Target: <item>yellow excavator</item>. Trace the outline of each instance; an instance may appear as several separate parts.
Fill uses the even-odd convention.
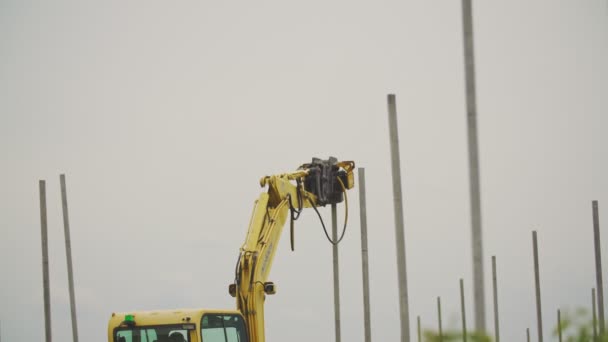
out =
[[[108,342],[265,342],[264,319],[264,304],[265,296],[275,294],[276,290],[275,285],[267,280],[283,228],[289,216],[290,219],[291,243],[292,251],[294,244],[294,223],[304,208],[313,208],[321,220],[327,238],[334,244],[338,243],[344,235],[344,229],[339,240],[334,241],[330,238],[317,207],[336,204],[344,201],[348,212],[347,190],[354,187],[354,162],[350,161],[339,162],[335,157],[327,160],[313,158],[312,162],[301,166],[294,172],[262,177],[260,185],[267,188],[255,202],[245,241],[239,253],[234,282],[229,285],[229,294],[236,298],[236,310],[185,309],[129,312],[112,314],[108,325]]]

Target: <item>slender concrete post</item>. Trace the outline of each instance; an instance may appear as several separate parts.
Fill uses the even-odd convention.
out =
[[[421,325],[420,316],[417,316],[417,330],[418,342],[422,342],[421,333]]]
[[[599,223],[598,200],[592,201],[593,218],[594,238],[595,254],[596,276],[597,302],[598,301],[597,307],[598,309],[599,331],[599,336],[604,337],[605,331],[604,303],[603,292],[602,268],[601,261],[601,253],[600,236]]]
[[[475,316],[475,327],[477,331],[486,332],[485,315],[485,300],[482,237],[482,226],[479,159],[478,145],[477,122],[474,48],[473,24],[472,15],[472,7],[471,0],[462,0],[462,9],[464,44],[465,76],[468,140],[469,165],[471,212],[472,235],[473,273],[474,300]]]
[[[463,280],[461,277],[460,282],[460,289],[461,307],[462,327],[463,331],[462,334],[463,338],[463,342],[467,342],[467,329],[466,322],[465,301]]]
[[[497,279],[496,260],[496,256],[492,256],[492,268],[493,290],[494,312],[495,339],[495,342],[500,342],[499,325],[498,299],[497,286]]]
[[[41,236],[42,248],[42,257],[43,279],[44,310],[45,318],[45,342],[52,342],[51,323],[50,296],[49,277],[48,245],[47,220],[46,193],[45,182],[44,180],[39,180],[40,202]]]
[[[403,208],[401,177],[400,160],[396,106],[395,94],[389,94],[388,98],[389,126],[393,187],[395,224],[396,247],[398,275],[399,300],[400,314],[401,342],[410,342],[409,315],[407,280],[406,261]]]
[[[597,322],[596,299],[595,288],[592,288],[592,324],[593,338],[593,342],[597,342],[598,341]]]
[[[533,249],[534,265],[535,277],[536,299],[537,322],[538,336],[538,341],[542,342],[543,340],[542,319],[541,298],[540,286],[539,267],[538,253],[537,236],[537,232],[533,230]]]
[[[335,322],[335,338],[336,342],[341,342],[341,332],[340,309],[340,302],[339,279],[339,263],[338,244],[332,244],[333,260],[333,269],[334,291],[334,300]],[[337,222],[337,213],[336,204],[331,204],[332,226],[332,237],[333,241],[338,241]]]
[[[562,335],[561,318],[561,313],[559,309],[557,311],[557,323],[558,337],[558,341],[561,342],[562,342]]]
[[[365,188],[365,168],[358,168],[359,188],[360,212],[361,240],[362,262],[363,293],[364,313],[364,324],[365,342],[371,342],[370,298],[369,297],[369,275],[368,254],[367,231],[366,191]]]
[[[526,330],[527,342],[530,342],[530,335],[529,328],[526,328]]]
[[[443,342],[442,320],[441,300],[441,297],[437,297],[437,301],[438,319],[438,328],[439,338],[439,342]]]
[[[69,222],[67,198],[67,193],[65,175],[61,173],[60,177],[60,181],[62,201],[62,205],[64,228],[66,251],[67,265],[69,288],[70,303],[72,324],[72,328],[73,342],[78,342],[78,337],[77,320],[75,298],[74,291],[73,270],[72,265],[71,246]]]

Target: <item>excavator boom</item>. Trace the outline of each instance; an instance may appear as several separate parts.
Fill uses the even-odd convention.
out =
[[[266,295],[274,294],[276,290],[274,283],[268,281],[268,277],[283,228],[288,218],[293,222],[304,208],[313,208],[342,202],[346,191],[354,186],[354,162],[338,162],[334,157],[327,160],[314,159],[311,163],[302,165],[296,172],[263,177],[260,184],[268,187],[267,192],[261,194],[255,204],[245,241],[240,250],[239,260],[234,283],[229,286],[229,293],[236,297],[237,309],[245,316],[250,342],[264,342],[264,299]]]

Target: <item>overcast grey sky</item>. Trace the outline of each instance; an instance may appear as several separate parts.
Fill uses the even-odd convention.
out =
[[[469,300],[472,292],[461,16],[460,1],[235,1],[231,2],[147,1],[0,1],[0,316],[3,342],[43,341],[38,179],[47,179],[53,331],[55,341],[71,340],[58,174],[67,173],[80,336],[83,341],[106,341],[107,321],[113,311],[186,307],[234,308],[226,287],[233,278],[234,263],[243,240],[261,176],[292,170],[314,156],[354,160],[367,171],[372,320],[374,341],[396,341],[399,337],[395,250],[386,101],[386,93],[397,94],[404,188],[411,327],[420,314],[424,328],[436,327],[435,297],[442,296],[446,326],[459,327],[458,279],[463,276]],[[526,326],[535,334],[531,230],[538,229],[546,337],[555,322],[555,309],[590,305],[590,290],[595,281],[592,247],[591,199],[600,200],[600,217],[608,227],[608,137],[604,132],[608,126],[608,12],[605,0],[551,1],[474,1],[474,5],[487,302],[491,303],[490,256],[498,256],[502,338],[506,341],[523,340]],[[279,292],[266,301],[268,341],[333,340],[333,319],[331,250],[312,211],[297,222],[296,253],[289,252],[288,239],[282,240],[271,275]],[[344,341],[363,341],[360,248],[357,196],[353,190],[349,231],[340,247]],[[608,265],[608,231],[603,230],[604,270]]]

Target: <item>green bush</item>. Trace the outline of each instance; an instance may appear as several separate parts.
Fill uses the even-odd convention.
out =
[[[573,312],[565,311],[561,316],[561,324],[562,342],[593,342],[593,327],[592,318],[588,310],[584,308],[579,308]],[[597,342],[608,342],[608,335],[604,334],[603,336],[598,336]],[[558,325],[553,330],[553,336],[556,337],[556,342],[559,335]],[[598,335],[599,333],[599,326],[598,329]]]
[[[441,337],[440,337],[438,332],[427,330],[424,333],[424,342],[444,342],[463,341],[462,331],[444,331]],[[467,332],[467,342],[491,342],[492,338],[487,335],[480,332]]]
[[[566,311],[561,313],[561,326],[562,342],[608,342],[608,333],[602,336],[598,336],[597,341],[593,341],[593,324],[590,312],[584,308],[580,308],[573,311]],[[438,331],[428,330],[424,330],[424,342],[448,342],[463,341],[462,331],[449,330],[444,332],[440,338]],[[492,342],[493,338],[485,334],[478,332],[467,332],[467,342]],[[558,341],[559,332],[557,324],[552,331],[553,341]],[[596,322],[597,332],[599,335],[599,324]]]

